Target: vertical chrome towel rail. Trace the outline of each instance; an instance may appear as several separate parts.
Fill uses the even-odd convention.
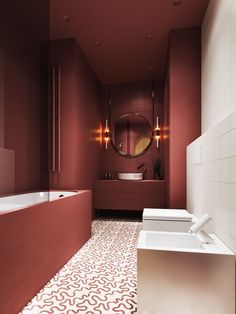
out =
[[[56,69],[54,65],[52,68],[52,172],[54,173],[56,170],[56,154],[55,150],[56,144],[56,128],[55,130],[56,122],[55,120],[56,104],[55,94],[56,90],[56,83],[55,79],[56,73]]]
[[[54,65],[50,67],[49,72],[49,118],[49,151],[50,167],[49,171],[53,173],[60,173],[61,169],[61,70],[60,66]]]
[[[57,170],[60,174],[61,168],[61,70],[60,66],[58,66],[57,71],[57,110]]]

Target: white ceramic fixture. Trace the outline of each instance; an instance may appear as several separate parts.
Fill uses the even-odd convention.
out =
[[[196,220],[196,217],[188,212],[187,210],[183,209],[172,209],[150,208],[144,208],[143,215],[143,230],[167,231],[172,232],[188,232],[190,228]]]
[[[147,231],[141,231],[139,239],[138,248],[142,248],[155,249],[158,247],[158,249],[178,249],[182,248],[189,249],[200,249],[201,247],[201,242],[199,238],[198,238],[196,234],[192,234],[179,232],[161,232],[151,231],[145,232]]]
[[[143,180],[143,173],[118,173],[118,179],[121,180],[129,180],[134,181]]]
[[[214,239],[214,243],[208,244],[202,243],[197,234],[162,232],[142,230],[139,237],[137,255],[137,299],[138,313],[193,314],[206,314],[210,312],[216,314],[235,314],[235,255],[214,235],[210,235]]]
[[[234,255],[232,251],[218,238],[214,235],[211,234],[212,239],[214,240],[212,244],[203,243],[201,238],[197,234],[193,234],[182,232],[161,232],[157,231],[141,230],[138,243],[138,249],[153,250],[176,251],[198,253],[217,254]]]

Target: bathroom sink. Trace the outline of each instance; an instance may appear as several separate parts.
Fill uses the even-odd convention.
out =
[[[195,234],[188,233],[184,232],[166,232],[160,231],[142,230],[140,233],[137,248],[147,250],[167,251],[186,252],[197,253],[227,255],[234,255],[230,249],[215,235],[211,235],[213,241],[211,244],[205,243]]]
[[[118,173],[118,179],[121,180],[133,180],[131,181],[143,180],[143,173]]]
[[[193,249],[200,249],[201,245],[201,243],[198,237],[194,234],[185,233],[177,232],[168,232],[146,231],[142,231],[141,230],[138,244],[138,248],[155,249],[180,249],[184,248]]]

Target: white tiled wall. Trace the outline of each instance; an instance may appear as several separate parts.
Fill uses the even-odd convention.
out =
[[[202,131],[204,132],[208,129],[214,126],[231,113],[236,110],[236,25],[236,0],[211,0],[202,26]]]
[[[211,226],[209,231],[213,231],[236,253],[236,111],[229,116],[214,127],[205,132],[202,136],[188,146],[187,151],[187,207],[189,211],[193,212],[199,217],[207,212],[213,219]]]
[[[202,135],[187,148],[187,208],[198,216],[207,212],[212,216],[213,220],[209,228],[213,230],[222,240],[236,252],[236,0],[211,0],[202,26]]]

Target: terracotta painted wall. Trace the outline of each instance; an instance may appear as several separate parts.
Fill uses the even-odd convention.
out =
[[[164,167],[165,171],[166,191],[166,200],[167,208],[169,208],[170,192],[170,182],[169,184],[170,176],[170,125],[170,83],[169,72],[169,68],[167,68],[165,79],[164,96],[164,118],[163,131],[163,135],[164,141],[163,139],[164,145]]]
[[[42,69],[41,56],[41,39],[34,32],[30,24],[26,25],[23,21],[23,16],[14,8],[15,3],[10,4],[14,7],[7,7],[6,3],[1,3],[0,8],[0,12],[1,28],[0,28],[2,59],[2,68],[4,68],[4,73],[1,79],[5,97],[1,100],[4,114],[4,148],[11,150],[15,153],[15,192],[21,192],[31,190],[37,190],[41,188],[41,171],[43,171],[41,164],[42,158],[47,161],[47,144],[41,142],[41,131],[47,127],[47,116],[41,116],[42,108],[47,106],[47,103],[42,96],[42,92],[47,93],[47,82],[41,80]],[[29,13],[32,8],[32,3],[28,2],[28,7]],[[47,23],[47,8],[46,7],[44,23]],[[46,179],[45,187],[49,186]],[[42,0],[42,6],[46,3]],[[13,190],[6,192],[10,194]],[[4,177],[0,178],[4,181]]]
[[[98,133],[101,122],[101,105],[100,86],[93,72],[81,51],[75,39],[66,39],[52,42],[50,56],[51,60],[51,64],[61,65],[62,88],[61,89],[62,109],[61,113],[62,117],[61,126],[61,148],[62,152],[61,157],[61,170],[60,174],[51,175],[51,187],[55,188],[78,189],[90,189],[94,187],[95,180],[99,178],[101,157],[101,144],[98,139]]]
[[[170,130],[169,147],[169,202],[168,207],[173,208],[186,208],[186,146],[200,135],[201,129],[201,35],[199,27],[190,29],[183,29],[172,31],[170,35],[169,48],[169,109],[169,126]]]
[[[115,120],[116,120],[121,116],[127,113],[139,113],[146,117],[153,127],[153,114],[151,92],[152,94],[152,82],[145,82],[143,83],[136,83],[116,85],[112,85],[110,88],[111,100],[112,100],[110,125],[112,126]],[[152,159],[161,158],[163,167],[164,154],[163,143],[160,144],[160,151],[156,147],[156,143],[153,142],[151,147],[147,152],[140,156],[133,158],[127,158],[120,155],[115,151],[111,144],[109,144],[107,151],[103,145],[103,149],[102,169],[101,178],[102,180],[105,173],[111,173],[113,178],[116,179],[118,172],[136,172],[137,166],[144,163],[147,169],[145,175],[145,179],[153,179]],[[160,117],[159,121],[161,126],[163,123],[163,86],[161,82],[155,82],[155,111],[154,116],[158,115]],[[103,124],[105,123],[105,119],[109,117],[109,87],[106,85],[103,89]],[[162,175],[164,176],[164,170]]]
[[[4,135],[5,131],[4,124],[5,124],[4,119],[4,67],[4,50],[2,49],[0,49],[0,147],[4,147]]]
[[[6,59],[5,92],[5,145],[7,148],[15,151],[15,188],[16,192],[25,191],[39,188],[40,176],[40,148],[39,144],[40,132],[39,106],[40,108],[39,71],[39,66],[33,59],[20,53],[14,52],[7,54]]]
[[[15,190],[15,156],[14,151],[5,149],[0,147],[0,171],[1,175],[0,186],[0,195],[13,194]]]

